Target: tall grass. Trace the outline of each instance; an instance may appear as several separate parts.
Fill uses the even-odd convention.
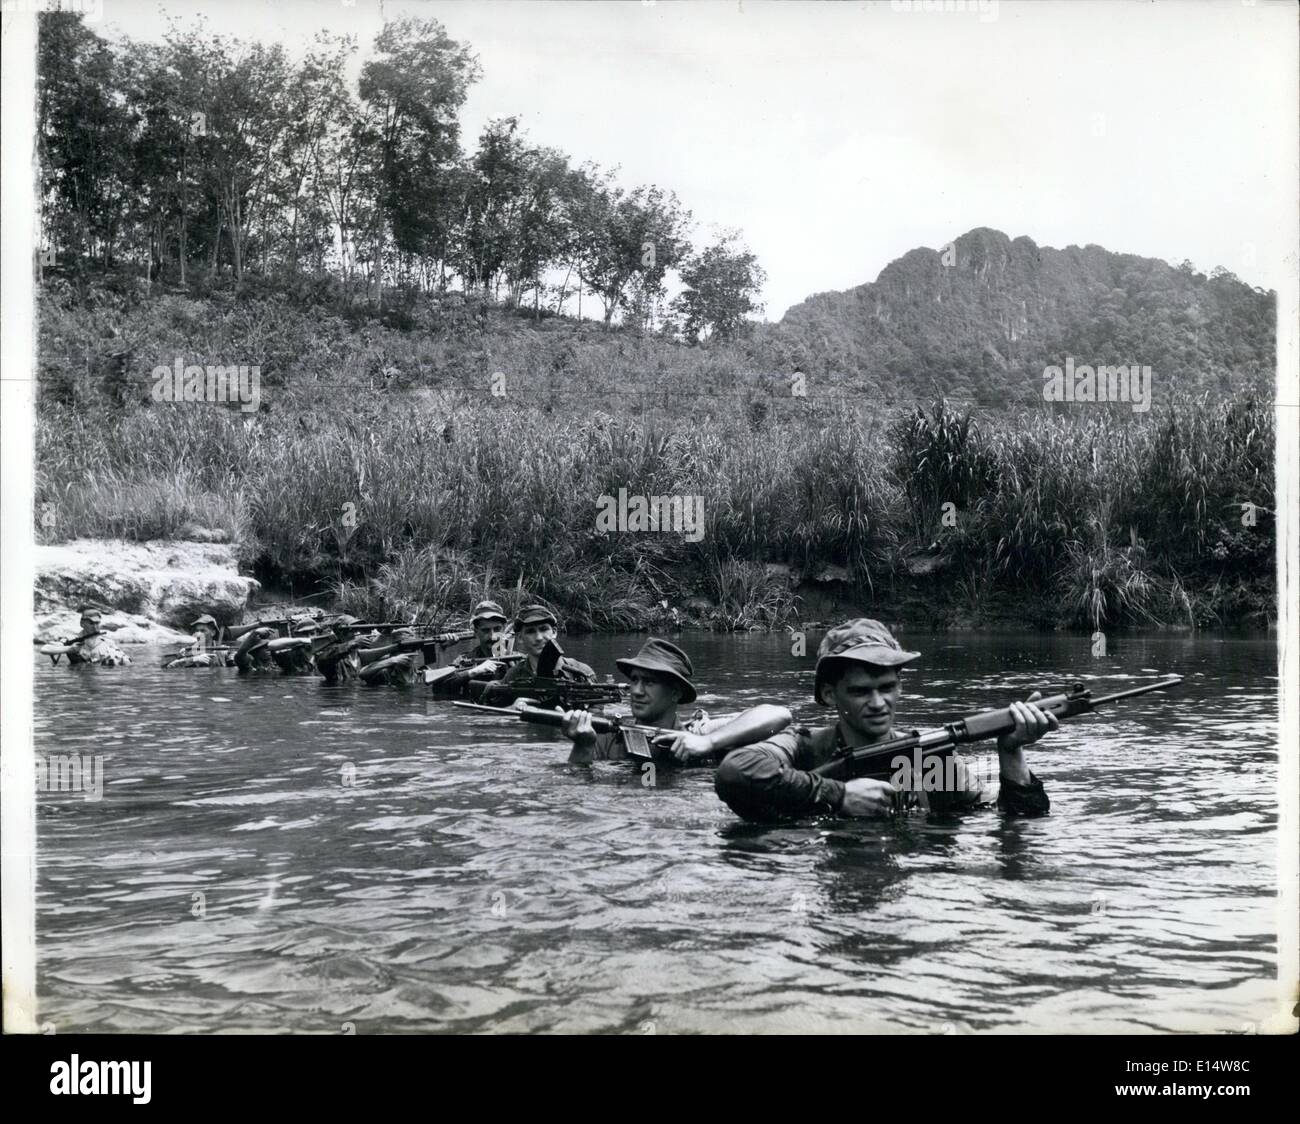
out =
[[[1053,599],[1063,619],[1080,625],[1222,619],[1244,612],[1243,583],[1266,590],[1273,574],[1273,414],[1258,401],[1184,400],[1140,416],[1105,405],[976,417],[940,403],[891,417],[866,404],[791,399],[767,373],[746,369],[739,353],[703,351],[578,328],[568,333],[522,333],[505,323],[497,336],[424,335],[287,314],[276,304],[214,316],[209,305],[166,297],[148,311],[123,312],[124,329],[148,370],[174,353],[199,361],[263,361],[263,409],[250,414],[219,405],[152,403],[142,382],[137,401],[114,406],[78,357],[95,346],[102,324],[56,310],[43,326],[42,388],[37,437],[37,533],[48,539],[106,535],[138,539],[177,537],[196,525],[228,537],[267,572],[331,582],[340,602],[358,615],[442,615],[480,596],[545,598],[585,628],[641,628],[666,618],[695,593],[711,599],[711,619],[728,627],[776,627],[798,615],[793,587],[766,566],[783,562],[797,576],[839,564],[865,594],[901,577],[904,555],[937,543],[964,584],[955,594],[979,612],[995,590]],[[698,543],[669,532],[601,534],[595,522],[600,496],[702,496],[705,532]],[[675,398],[674,381],[721,397]],[[496,369],[507,372],[504,398],[486,392]],[[1246,502],[1258,509],[1254,527],[1242,522]],[[648,398],[624,393],[628,386],[650,387]],[[941,517],[951,501],[957,526]]]

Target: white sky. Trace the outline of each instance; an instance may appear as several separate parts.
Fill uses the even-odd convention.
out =
[[[813,292],[847,288],[873,279],[887,263],[915,246],[938,247],[976,225],[1057,247],[1098,243],[1107,249],[1230,269],[1250,283],[1273,289],[1294,266],[1297,183],[1297,7],[1292,3],[1049,0],[985,5],[986,11],[897,11],[890,3],[588,2],[305,0],[104,0],[100,29],[146,38],[161,32],[160,9],[188,20],[201,12],[215,32],[303,45],[321,26],[357,34],[364,54],[386,15],[428,14],[477,52],[484,70],[462,117],[466,148],[490,116],[519,114],[533,140],[620,170],[625,186],[653,182],[674,190],[696,217],[700,242],[717,226],[738,226],[770,276],[765,296],[771,320]]]

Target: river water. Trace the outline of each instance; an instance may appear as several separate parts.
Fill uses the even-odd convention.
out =
[[[771,829],[742,825],[714,795],[711,770],[660,771],[652,788],[633,764],[567,765],[567,744],[516,721],[467,715],[414,689],[330,687],[315,679],[239,679],[233,670],[160,671],[155,650],[134,648],[132,667],[68,669],[41,658],[36,680],[36,753],[103,755],[103,797],[43,791],[38,798],[38,987],[41,1020],[60,1032],[829,1032],[972,1033],[994,1031],[1152,1032],[1249,1030],[1270,1012],[1275,978],[1277,823],[1276,647],[1272,638],[1170,635],[1109,638],[1109,655],[1096,660],[1083,636],[907,634],[926,657],[905,674],[899,728],[923,725],[1077,680],[1122,688],[1172,672],[1187,677],[1176,693],[1150,695],[1075,721],[1028,752],[1053,801],[1050,817],[1014,820],[987,809],[956,820],[820,821]],[[705,708],[716,715],[764,700],[794,702],[800,719],[824,714],[810,702],[811,660],[791,657],[789,637],[686,634]],[[564,650],[606,672],[643,637],[565,637]]]

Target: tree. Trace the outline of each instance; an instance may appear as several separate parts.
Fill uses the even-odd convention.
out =
[[[315,47],[289,77],[286,94],[287,125],[279,140],[277,166],[280,174],[275,178],[270,192],[286,225],[286,262],[291,272],[298,272],[303,244],[321,261],[330,237],[326,228],[330,212],[324,163],[332,122],[348,118],[353,106],[343,78],[347,60],[356,50],[355,42],[348,36],[333,37],[324,32],[317,34]]]
[[[602,303],[605,324],[608,329],[616,312],[629,306],[629,297],[634,290],[641,305],[662,295],[665,273],[679,264],[688,247],[685,238],[691,214],[683,210],[675,194],[654,186],[641,186],[626,194],[612,183],[608,172],[604,178],[592,181],[592,189],[578,212],[579,227],[576,234],[582,281],[589,283]]]
[[[439,22],[408,17],[385,24],[376,40],[377,55],[362,68],[359,90],[367,109],[354,140],[376,150],[370,162],[375,172],[371,186],[376,207],[371,232],[376,296],[380,291],[385,237],[390,234],[397,252],[412,255],[427,253],[439,234],[427,201],[431,191],[448,178],[460,158],[458,113],[472,84],[480,76],[479,64],[468,48],[451,39]]]
[[[689,341],[696,342],[703,338],[732,339],[742,334],[750,314],[760,312],[764,306],[756,300],[767,278],[754,255],[740,244],[738,232],[731,231],[683,265],[680,275],[685,289],[673,303],[673,308],[683,317],[683,333]]]
[[[102,250],[105,265],[112,262],[114,242],[129,200],[131,121],[125,103],[117,57],[111,47],[86,27],[80,14],[48,13],[41,15],[38,54],[37,144],[42,173],[42,196],[49,240],[70,255],[84,290],[84,260]]]
[[[282,46],[249,45],[213,37],[209,42],[213,87],[203,132],[198,139],[204,162],[208,185],[217,203],[217,234],[213,250],[219,248],[220,233],[224,230],[230,243],[232,270],[236,283],[244,278],[245,248],[255,217],[263,218],[263,239],[267,237],[264,211],[274,164],[273,157],[287,122],[285,97],[288,78],[288,63]]]

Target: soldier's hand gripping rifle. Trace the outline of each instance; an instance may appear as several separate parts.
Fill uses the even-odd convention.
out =
[[[811,771],[839,781],[865,777],[885,778],[897,771],[896,756],[905,755],[909,767],[928,757],[946,755],[959,745],[996,738],[1015,729],[1015,719],[1008,707],[965,716],[937,729],[925,732],[920,731],[848,750]],[[1091,712],[1102,705],[1172,687],[1181,682],[1181,677],[1175,676],[1168,679],[1096,698],[1081,684],[1074,685],[1069,692],[1034,700],[1034,705],[1062,720]]]
[[[470,680],[468,692],[471,701],[490,705],[512,706],[522,700],[541,703],[547,706],[559,706],[563,709],[586,709],[596,704],[622,702],[627,688],[611,682],[600,684],[583,676],[574,678],[564,670],[562,647],[553,639],[549,639],[537,659],[536,674],[516,676],[507,681],[485,680]]]
[[[629,755],[648,759],[652,757],[651,745],[659,738],[675,740],[683,734],[682,730],[643,725],[622,717],[591,715],[592,729],[599,734],[628,731],[640,734],[642,738],[629,738],[624,741]],[[548,726],[558,729],[563,727],[565,718],[564,711],[541,709],[522,703],[512,707],[496,707],[464,702],[454,702],[454,706],[464,709],[516,718],[526,722]]]
[[[88,633],[83,633],[71,639],[46,643],[40,647],[40,652],[50,656],[53,665],[57,666],[62,655],[71,653],[83,642],[96,636],[100,633],[97,631]],[[70,659],[70,663],[75,662]]]

